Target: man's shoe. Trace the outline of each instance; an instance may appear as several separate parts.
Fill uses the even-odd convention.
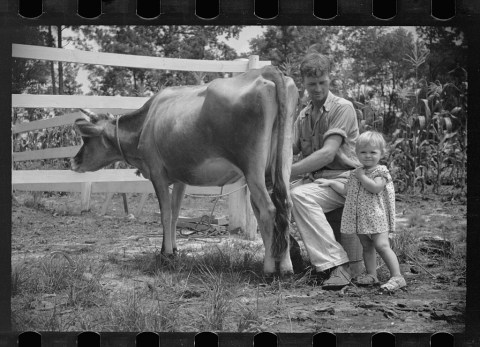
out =
[[[322,271],[316,271],[315,273],[315,277],[317,285],[321,285],[329,278],[331,274],[334,269],[332,268]]]
[[[331,272],[330,276],[327,280],[323,282],[322,289],[327,290],[338,290],[348,285],[351,281],[351,277],[345,265],[340,265]]]

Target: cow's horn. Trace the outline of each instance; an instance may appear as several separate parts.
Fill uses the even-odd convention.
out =
[[[84,109],[80,108],[79,110],[86,115],[89,119],[90,120],[96,120],[98,117],[95,113],[87,109]]]

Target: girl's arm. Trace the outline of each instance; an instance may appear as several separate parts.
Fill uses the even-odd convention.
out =
[[[320,178],[321,179],[314,180],[316,181],[314,182],[319,184],[319,186],[323,186],[330,187],[338,193],[342,195],[346,195],[346,188],[345,184],[342,183],[337,181]]]
[[[356,176],[357,178],[365,189],[370,192],[374,194],[376,194],[380,192],[385,188],[386,182],[385,178],[381,177],[375,177],[373,180],[367,177],[363,168],[360,168],[356,170]]]

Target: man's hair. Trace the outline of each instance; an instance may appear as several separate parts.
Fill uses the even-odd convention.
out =
[[[306,54],[302,61],[300,65],[300,71],[302,78],[307,77],[320,77],[326,74],[330,74],[330,62],[328,57],[315,51]]]
[[[386,148],[386,142],[382,134],[376,131],[367,131],[361,134],[360,134],[356,142],[356,152],[358,153],[360,149],[366,146],[366,145],[370,145],[379,149],[380,149],[382,157],[386,154],[387,149]]]

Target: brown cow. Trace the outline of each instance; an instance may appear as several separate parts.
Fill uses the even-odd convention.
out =
[[[291,203],[288,187],[292,160],[292,146],[291,141],[293,117],[298,96],[296,86],[291,78],[283,76],[277,68],[268,66],[261,69],[249,71],[231,78],[217,79],[206,85],[167,88],[152,97],[138,110],[115,119],[103,116],[93,116],[90,121],[83,119],[76,120],[75,124],[85,143],[72,161],[72,169],[77,172],[94,171],[118,160],[123,160],[139,169],[141,174],[152,181],[160,206],[163,229],[163,252],[167,255],[173,254],[176,249],[175,230],[181,202],[187,185],[200,186],[220,186],[235,182],[244,176],[251,193],[251,203],[258,222],[265,247],[264,272],[269,275],[276,271],[276,261],[282,275],[293,272],[289,254],[288,221]],[[265,180],[266,174],[273,182],[273,192],[271,198],[267,191]],[[173,193],[169,192],[169,184],[173,184]]]

